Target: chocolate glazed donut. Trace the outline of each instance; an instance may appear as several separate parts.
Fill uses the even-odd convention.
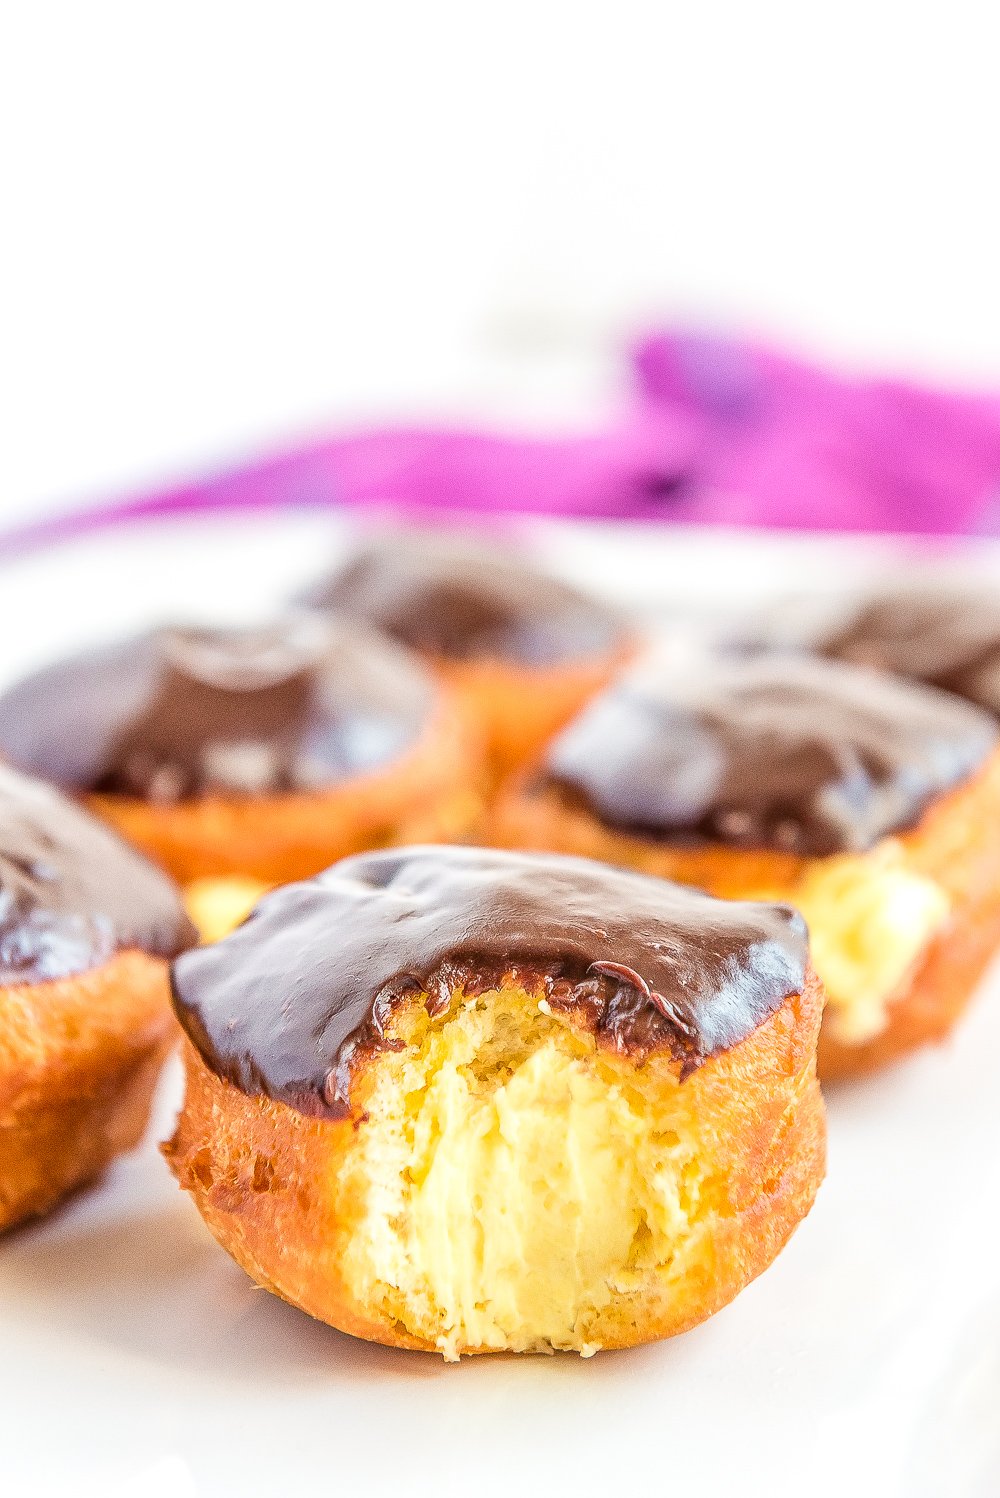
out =
[[[492,832],[499,843],[587,854],[680,880],[728,897],[782,899],[800,907],[809,922],[814,960],[830,1001],[819,1058],[823,1075],[863,1069],[948,1032],[1000,936],[1000,854],[990,832],[1000,801],[997,725],[982,711],[945,693],[857,667],[786,654],[739,660],[719,655],[688,664],[654,658],[599,698],[556,740],[542,762],[499,806]]]
[[[921,691],[874,673],[805,660],[766,658],[746,663],[712,659],[686,669],[650,662],[605,694],[554,743],[545,761],[544,782],[584,801],[609,825],[653,839],[819,856],[871,850],[882,837],[916,826],[930,804],[980,770],[996,746],[997,730],[982,714],[939,693]]]
[[[964,584],[900,584],[854,602],[840,617],[819,631],[811,641],[812,647],[827,657],[874,667],[942,688],[986,709],[995,718],[1000,718],[1000,592],[995,588],[971,582]]]
[[[145,1126],[153,1086],[174,1034],[165,963],[193,942],[194,934],[175,889],[166,878],[85,813],[42,785],[0,766],[0,1229],[45,1210],[68,1191],[97,1175],[112,1157],[136,1143]]]
[[[388,1343],[445,1353],[571,1349],[586,1353],[672,1334],[712,1313],[769,1263],[812,1201],[823,1170],[823,1122],[813,1063],[822,997],[808,970],[804,925],[787,907],[727,902],[591,861],[472,848],[420,847],[350,857],[317,878],[267,895],[244,925],[216,946],[186,955],[174,967],[175,1006],[188,1036],[186,1101],[168,1157],[218,1238],[259,1282],[343,1330]]]
[[[270,883],[314,873],[345,852],[411,835],[457,835],[479,807],[477,739],[454,702],[415,659],[361,628],[298,614],[261,628],[161,630],[81,655],[27,678],[0,697],[0,749],[12,762],[78,794],[183,882],[233,875]]]
[[[532,758],[551,737],[615,673],[635,649],[636,625],[615,609],[543,573],[527,558],[498,541],[429,532],[382,536],[363,548],[340,570],[303,595],[305,604],[334,614],[363,620],[423,656],[461,692],[485,730],[497,773],[501,775]]]

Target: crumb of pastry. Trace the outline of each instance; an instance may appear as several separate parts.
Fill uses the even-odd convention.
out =
[[[613,1296],[644,1290],[654,1280],[665,1293],[697,1271],[708,1253],[712,1183],[705,1178],[699,1141],[679,1099],[674,1110],[664,1103],[662,1073],[655,1089],[639,1067],[626,1079],[622,1062],[597,1051],[592,1036],[582,1034],[523,989],[509,987],[470,999],[457,995],[449,1024],[430,1025],[421,1009],[404,1022],[405,1051],[384,1056],[339,1191],[360,1207],[346,1253],[343,1273],[354,1297],[453,1359],[460,1349],[573,1350],[588,1356],[603,1344],[594,1331]]]
[[[260,898],[271,886],[253,878],[234,875],[222,877],[196,879],[184,888],[184,900],[189,916],[197,928],[203,943],[210,943],[220,940],[243,921]]]

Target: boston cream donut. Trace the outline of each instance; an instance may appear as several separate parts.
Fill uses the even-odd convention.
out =
[[[944,693],[857,668],[796,656],[743,661],[710,657],[687,662],[648,661],[598,699],[553,743],[540,766],[510,793],[497,812],[495,838],[502,844],[585,854],[689,883],[727,897],[780,899],[798,906],[808,921],[813,962],[826,990],[828,1007],[819,1054],[821,1076],[864,1069],[949,1031],[1000,937],[1000,843],[994,833],[1000,811],[1000,760],[995,726],[983,712]]]
[[[268,627],[224,630],[165,629],[73,658],[25,680],[0,697],[0,753],[17,765],[72,791],[183,882],[235,876],[217,895],[227,910],[252,903],[256,880],[268,885],[313,874],[346,852],[418,837],[423,840],[459,837],[478,810],[478,741],[450,695],[418,661],[360,626],[295,614]],[[193,894],[199,911],[211,924],[213,892],[200,885]]]
[[[633,629],[618,612],[539,571],[530,561],[498,544],[435,533],[418,532],[381,538],[359,552],[341,571],[312,591],[305,600],[313,606],[362,619],[431,661],[442,675],[456,684],[485,728],[497,771],[502,773],[530,758],[615,673],[634,646]]]
[[[807,966],[805,926],[787,907],[729,902],[586,860],[468,848],[425,846],[347,858],[314,880],[266,895],[246,923],[219,944],[183,956],[174,971],[175,1008],[188,1035],[186,1100],[167,1157],[218,1239],[259,1283],[333,1326],[373,1341],[445,1354],[618,1348],[684,1331],[721,1307],[770,1263],[811,1204],[824,1170],[824,1125],[813,1060],[823,997]]]
[[[977,704],[1000,719],[1000,589],[979,583],[940,583],[892,585],[850,603],[818,629],[812,640],[813,647],[830,658],[859,663],[938,686]]]
[[[137,1143],[145,1127],[152,1092],[163,1058],[176,1035],[170,1004],[166,961],[195,940],[177,893],[167,878],[91,817],[47,787],[0,766],[0,1230],[46,1210],[75,1187],[95,1178],[114,1157]]]

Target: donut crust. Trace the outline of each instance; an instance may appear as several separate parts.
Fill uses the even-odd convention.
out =
[[[825,1169],[825,1123],[815,1071],[815,1048],[823,1003],[820,985],[810,974],[802,993],[791,996],[743,1042],[707,1060],[681,1083],[676,1062],[657,1052],[640,1061],[598,1046],[592,1034],[571,1020],[583,1067],[613,1096],[640,1089],[651,1119],[675,1140],[691,1135],[701,1182],[682,1273],[652,1272],[628,1289],[618,1286],[587,1324],[585,1341],[534,1346],[510,1345],[510,1351],[548,1351],[559,1345],[583,1352],[625,1347],[681,1333],[717,1311],[770,1264],[811,1205]],[[376,1105],[380,1073],[401,1053],[378,1051],[358,1061],[351,1082],[352,1115],[342,1120],[308,1117],[286,1104],[246,1094],[211,1071],[193,1046],[185,1041],[186,1093],[175,1136],[163,1149],[179,1184],[192,1195],[212,1233],[254,1280],[314,1317],[350,1334],[394,1347],[443,1352],[448,1357],[505,1350],[502,1343],[469,1341],[460,1331],[449,1340],[422,1332],[372,1297],[359,1298],[348,1270],[352,1244],[365,1229],[367,1187],[361,1153]],[[452,1015],[424,1023],[449,1026],[462,996],[452,990]],[[520,1267],[525,1280],[533,1270],[527,1258]],[[517,981],[509,974],[497,988]]]
[[[213,795],[169,805],[110,794],[89,794],[84,798],[89,808],[168,871],[180,884],[238,874],[270,886],[312,876],[348,853],[400,843],[456,840],[472,825],[481,808],[481,746],[478,734],[463,709],[451,698],[440,706],[417,743],[404,755],[378,770],[317,791],[240,797]]]
[[[0,1231],[48,1210],[70,1191],[95,1179],[114,1158],[138,1144],[146,1128],[152,1096],[164,1059],[176,1040],[177,1028],[171,1012],[166,962],[134,950],[117,953],[100,967],[58,980],[0,987]]]
[[[594,658],[543,667],[534,667],[497,658],[455,661],[432,657],[430,664],[456,691],[471,719],[481,726],[495,778],[500,781],[539,755],[551,739],[604,687],[610,683],[635,652],[631,644]]]
[[[903,983],[886,1005],[884,1026],[877,1035],[853,1045],[838,1038],[827,1016],[820,1038],[818,1060],[820,1078],[830,1080],[872,1070],[923,1045],[944,1040],[966,1008],[981,975],[1000,941],[1000,753],[996,750],[981,771],[931,805],[915,827],[892,840],[901,846],[907,869],[942,888],[951,904],[947,922],[931,939]],[[586,807],[568,805],[553,791],[531,789],[528,774],[511,785],[495,808],[491,824],[492,840],[500,847],[533,848],[583,855],[703,888],[722,898],[778,898],[795,905],[795,886],[821,861],[790,853],[713,845],[685,848],[636,837],[605,826]]]

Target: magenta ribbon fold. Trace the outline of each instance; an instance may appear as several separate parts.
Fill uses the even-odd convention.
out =
[[[959,534],[1000,534],[1000,396],[937,391],[900,379],[850,377],[815,366],[755,342],[664,330],[644,336],[631,353],[635,389],[621,416],[604,431],[569,437],[531,437],[456,428],[388,428],[332,436],[197,481],[45,519],[0,536],[0,556],[108,524],[207,511],[246,511],[290,507],[388,507],[416,517],[460,510],[496,515],[515,513],[799,529]]]

